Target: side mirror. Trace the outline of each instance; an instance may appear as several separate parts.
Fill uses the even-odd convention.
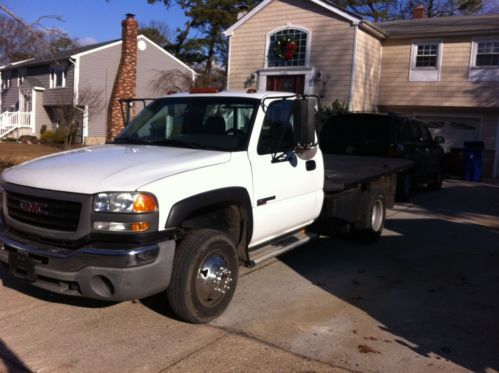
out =
[[[307,98],[302,99],[296,99],[293,105],[294,121],[293,126],[294,140],[294,144],[297,150],[302,149],[308,149],[314,146],[315,142],[315,130],[314,126],[315,120],[315,99]]]
[[[434,139],[435,143],[439,144],[440,145],[446,142],[445,141],[445,140],[443,136],[436,136]]]

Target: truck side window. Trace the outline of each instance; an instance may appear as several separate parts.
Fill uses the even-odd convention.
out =
[[[284,100],[271,103],[267,109],[259,139],[257,150],[258,154],[262,155],[267,154],[272,154],[286,152],[293,149],[293,132],[292,128],[293,124],[293,100]]]

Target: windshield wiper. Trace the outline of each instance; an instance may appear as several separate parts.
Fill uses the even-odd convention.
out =
[[[179,140],[165,139],[166,140],[162,140],[154,141],[149,144],[154,145],[169,146],[167,145],[185,147],[195,149],[203,149],[207,148],[207,147],[198,143],[190,141],[183,140]]]

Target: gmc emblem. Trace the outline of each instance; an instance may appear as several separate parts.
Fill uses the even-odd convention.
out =
[[[20,199],[19,204],[20,209],[27,213],[47,216],[48,214],[48,209],[47,211],[48,205],[45,203],[34,202],[30,201],[21,200]]]

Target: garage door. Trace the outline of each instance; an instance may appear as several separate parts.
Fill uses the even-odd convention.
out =
[[[464,118],[460,117],[446,117],[436,116],[416,115],[417,118],[427,123],[433,136],[443,136],[445,139],[443,146],[446,152],[450,151],[451,148],[463,148],[466,141],[476,141],[480,140],[480,134],[482,118],[480,117],[468,117]]]

